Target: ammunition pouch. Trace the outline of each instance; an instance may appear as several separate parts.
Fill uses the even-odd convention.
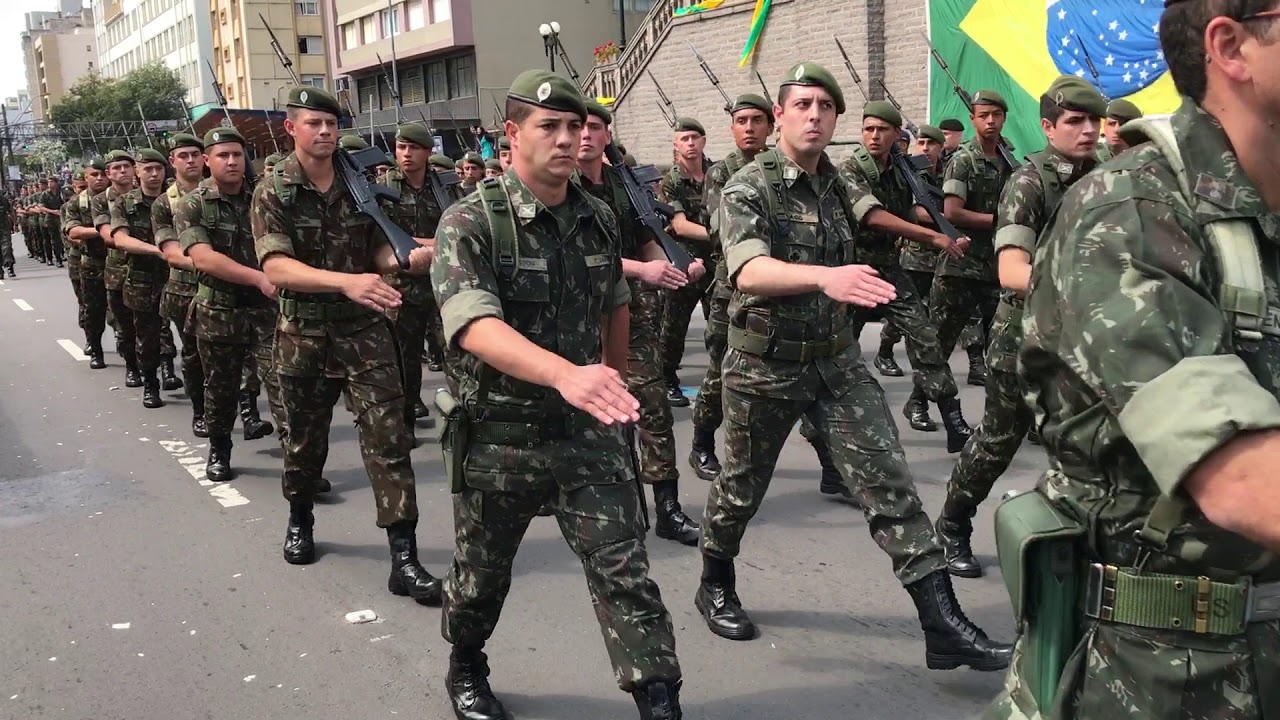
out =
[[[435,403],[442,420],[437,426],[437,438],[442,451],[446,476],[450,483],[451,492],[455,494],[462,492],[465,486],[465,468],[468,451],[471,443],[471,420],[465,408],[447,389],[436,390]]]

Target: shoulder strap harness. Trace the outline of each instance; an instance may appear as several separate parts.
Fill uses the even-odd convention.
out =
[[[477,188],[493,238],[493,256],[495,268],[503,281],[510,282],[516,274],[519,255],[516,221],[511,208],[511,203],[504,185],[500,178],[491,177],[481,180]]]

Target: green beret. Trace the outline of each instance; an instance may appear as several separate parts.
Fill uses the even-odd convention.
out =
[[[678,117],[674,129],[675,132],[685,132],[692,131],[704,136],[706,135],[705,129],[699,121],[693,118],[687,117]]]
[[[509,139],[505,135],[498,139],[498,146],[499,150],[510,150],[510,143]]]
[[[185,147],[194,147],[203,150],[203,144],[199,138],[189,133],[179,133],[171,136],[169,146],[170,150],[174,150]]]
[[[1125,122],[1143,117],[1143,113],[1136,105],[1129,101],[1122,99],[1113,100],[1107,107],[1105,116]]]
[[[1045,93],[1046,97],[1063,109],[1088,113],[1093,116],[1102,117],[1107,111],[1106,99],[1087,81],[1074,75],[1062,75],[1053,82]]]
[[[308,85],[291,87],[287,97],[286,106],[326,112],[338,116],[342,115],[342,110],[337,98],[325,90]]]
[[[429,163],[433,166],[446,170],[454,170],[455,166],[453,161],[445,155],[435,154],[429,157]]]
[[[628,154],[623,155],[624,164],[629,167],[637,167],[637,162],[633,155]]]
[[[869,102],[865,105],[863,113],[863,118],[871,117],[885,121],[895,128],[901,128],[903,120],[900,112],[890,102],[883,100]]]
[[[832,74],[825,68],[815,63],[801,63],[790,68],[782,86],[784,87],[790,85],[821,87],[829,93],[835,102],[837,114],[842,114],[847,110],[842,90]]]
[[[273,166],[280,163],[283,159],[284,155],[277,153],[273,153],[264,158],[264,167],[269,166]]]
[[[168,164],[166,157],[158,151],[151,148],[143,148],[137,154],[137,163],[159,163],[167,166]]]
[[[402,141],[413,144],[425,149],[429,150],[434,147],[434,140],[428,128],[423,123],[406,123],[398,126],[396,137],[397,141]]]
[[[455,170],[460,171],[462,170],[465,161],[461,158],[453,162],[453,166]]]
[[[500,160],[492,158],[485,161],[484,165],[487,170],[493,170],[502,171],[502,166]]]
[[[561,75],[542,70],[529,70],[520,74],[513,82],[508,93],[508,99],[556,111],[573,113],[585,121],[587,110],[584,99],[577,87],[568,79]]]
[[[588,114],[597,117],[606,125],[612,124],[612,114],[607,108],[594,99],[586,99],[585,104]]]
[[[1008,105],[1005,99],[997,92],[990,90],[980,90],[973,95],[972,100],[973,105],[988,105],[998,107],[1007,113]]]
[[[123,149],[117,149],[109,152],[106,156],[104,160],[106,166],[118,161],[127,161],[132,164],[136,162],[129,152]]]
[[[94,169],[105,173],[106,165],[104,160],[99,158],[94,158],[85,164],[86,169]]]
[[[964,131],[964,125],[960,120],[953,118],[948,118],[943,120],[939,123],[938,128],[943,131],[962,132]]]
[[[72,173],[73,180],[84,180],[84,169],[77,169]]]
[[[215,127],[207,132],[203,140],[204,145],[206,149],[213,145],[217,144],[235,142],[245,146],[247,144],[243,136],[234,127]]]
[[[339,146],[343,149],[350,151],[355,151],[367,149],[369,147],[368,143],[359,136],[355,135],[345,135],[339,138]]]
[[[468,163],[482,166],[484,164],[484,160],[479,153],[472,151],[466,153],[462,159],[462,163]]]
[[[941,129],[928,125],[919,126],[919,133],[921,137],[940,143],[940,144],[945,143],[945,135]]]
[[[773,115],[771,104],[758,94],[748,93],[738,96],[734,104],[731,109],[731,115],[743,110],[754,109],[761,111],[772,121]]]

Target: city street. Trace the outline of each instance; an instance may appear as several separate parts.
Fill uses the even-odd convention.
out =
[[[67,272],[31,261],[15,234],[18,278],[0,283],[0,627],[0,718],[89,720],[232,719],[453,718],[443,689],[449,646],[440,637],[439,611],[386,593],[389,559],[385,533],[378,528],[350,417],[338,403],[326,475],[334,486],[328,502],[316,509],[317,564],[294,568],[280,558],[288,508],[280,493],[281,452],[274,437],[245,443],[236,424],[233,483],[215,486],[203,478],[207,446],[190,435],[190,406],[182,392],[164,393],[166,408],[145,410],[139,389],[125,389],[123,364],[106,333],[107,370],[89,370]],[[701,566],[697,550],[649,536],[652,570],[674,619],[684,678],[682,700],[686,720],[951,719],[974,716],[999,689],[1001,674],[928,671],[914,607],[870,537],[862,513],[819,493],[818,467],[812,448],[795,431],[783,452],[770,495],[748,531],[737,567],[740,597],[762,632],[755,641],[734,643],[711,635],[692,605]],[[633,702],[615,684],[579,565],[550,518],[537,518],[525,539],[502,622],[488,647],[494,690],[519,720],[618,720],[637,717]],[[418,429],[425,442],[414,453],[421,513],[419,540],[423,564],[436,575],[444,574],[453,550],[450,496],[432,430]],[[995,563],[990,501],[978,516],[974,545],[988,576],[955,583],[966,613],[993,637],[1011,641],[1014,619]],[[882,379],[926,508],[936,515],[954,458],[945,453],[945,434],[912,432],[900,415],[910,377]],[[699,519],[708,486],[688,469],[691,409],[675,409],[684,504]],[[1043,451],[1028,443],[992,495],[1031,485],[1044,465]],[[694,321],[681,380],[695,388],[706,364],[700,314]],[[967,360],[958,352],[952,359],[969,423],[981,420],[983,389],[964,385]],[[376,612],[376,622],[350,625],[343,616],[359,609]],[[862,337],[865,358],[878,341],[879,325],[871,325]],[[441,377],[428,373],[426,397]]]

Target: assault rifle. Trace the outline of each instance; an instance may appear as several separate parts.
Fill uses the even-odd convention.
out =
[[[621,154],[611,141],[605,148],[605,156],[618,173],[636,219],[643,227],[648,238],[659,243],[670,263],[682,272],[687,272],[693,261],[693,257],[666,232],[666,228],[674,214],[674,210],[668,205],[659,202],[651,195],[647,185],[642,184],[631,167],[627,166]]]
[[[923,32],[921,34],[929,48],[932,56],[935,61],[947,76],[953,86],[953,89],[972,117],[974,104],[971,97],[959,84],[950,71],[948,65],[945,60]],[[996,146],[1002,162],[1010,172],[1022,164],[1017,162],[1013,155],[1012,151],[1002,137]]]

